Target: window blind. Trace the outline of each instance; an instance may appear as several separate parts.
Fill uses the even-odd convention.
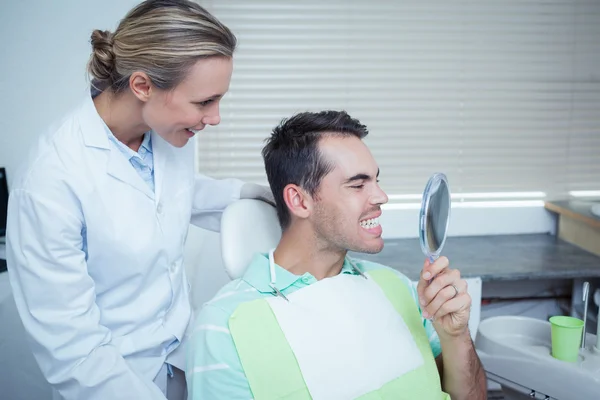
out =
[[[366,141],[381,169],[381,185],[389,195],[420,194],[431,172],[446,172],[453,193],[541,192],[553,197],[574,190],[600,190],[600,2],[579,0],[517,1],[334,1],[218,0],[200,2],[235,32],[239,44],[234,59],[234,71],[230,90],[221,103],[222,123],[203,132],[197,140],[198,170],[214,177],[235,177],[259,183],[267,183],[260,151],[271,130],[283,118],[298,112],[343,109],[368,126],[370,133]]]

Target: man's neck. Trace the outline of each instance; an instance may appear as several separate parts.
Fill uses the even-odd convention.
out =
[[[311,274],[318,280],[338,275],[341,271],[347,251],[337,249],[325,248],[312,233],[305,232],[301,229],[295,229],[289,228],[284,232],[280,241],[274,253],[274,260],[278,265],[296,275],[300,276],[307,272]]]

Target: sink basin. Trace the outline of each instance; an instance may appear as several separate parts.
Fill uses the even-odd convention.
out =
[[[535,391],[538,397],[565,400],[572,400],[598,399],[600,391],[600,352],[594,347],[596,335],[586,334],[586,349],[580,349],[578,361],[573,363],[557,360],[551,356],[551,330],[549,322],[533,318],[516,316],[500,316],[486,319],[480,322],[476,340],[477,351],[489,377],[514,391],[524,394],[526,399],[531,392]],[[514,395],[514,399],[520,398]]]

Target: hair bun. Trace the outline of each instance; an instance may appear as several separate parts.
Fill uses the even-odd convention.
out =
[[[109,31],[94,30],[91,35],[92,53],[89,64],[89,71],[93,79],[94,80],[100,83],[106,83],[106,86],[110,86],[115,66],[115,55],[113,49],[113,33]]]

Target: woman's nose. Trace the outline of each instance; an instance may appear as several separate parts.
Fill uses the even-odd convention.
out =
[[[219,124],[221,119],[219,115],[214,115],[212,116],[207,116],[203,117],[202,122],[205,125],[217,125]]]
[[[217,125],[219,124],[221,120],[220,115],[220,110],[219,103],[216,102],[211,108],[209,112],[202,119],[202,123],[206,125]]]

